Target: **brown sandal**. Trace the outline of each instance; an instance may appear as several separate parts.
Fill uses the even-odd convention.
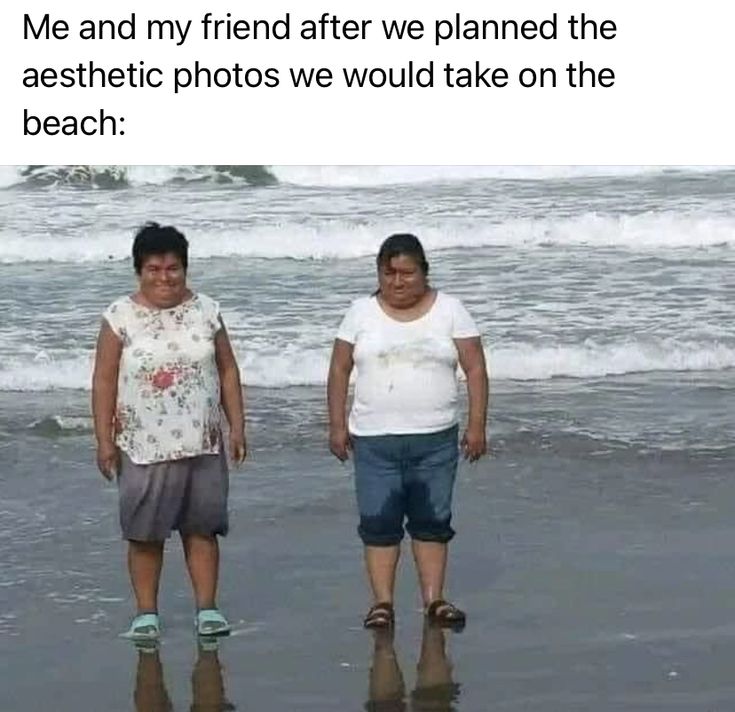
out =
[[[394,625],[394,609],[392,603],[388,602],[379,602],[372,606],[367,613],[363,621],[363,627],[370,629],[380,629],[389,628]]]
[[[464,628],[466,621],[466,614],[453,604],[443,599],[436,599],[427,606],[426,611],[426,617],[430,623],[443,627],[452,628],[458,630]]]

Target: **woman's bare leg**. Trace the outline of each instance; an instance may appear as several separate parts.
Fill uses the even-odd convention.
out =
[[[137,604],[138,613],[157,612],[157,600],[163,561],[164,542],[144,542],[130,540],[128,548],[128,569]]]
[[[182,537],[185,556],[194,594],[196,605],[198,610],[215,608],[218,581],[219,565],[219,548],[216,536],[208,536],[191,534]]]
[[[374,602],[393,602],[396,574],[400,553],[400,545],[392,546],[364,546],[364,552],[365,562],[369,580],[373,594]]]
[[[417,569],[424,606],[428,606],[432,601],[443,598],[443,593],[448,555],[448,548],[447,543],[415,540],[412,541],[412,550]]]

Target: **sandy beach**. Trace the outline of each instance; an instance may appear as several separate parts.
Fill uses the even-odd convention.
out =
[[[732,661],[735,644],[735,570],[733,566],[735,333],[732,320],[735,219],[735,170],[726,167],[576,166],[364,167],[295,166],[8,166],[0,168],[0,667],[0,711],[155,710],[262,710],[268,712],[342,712],[361,709],[544,712],[730,711],[735,707]],[[133,611],[117,519],[117,489],[96,473],[89,405],[91,361],[101,313],[112,300],[136,288],[129,248],[134,228],[151,219],[183,229],[191,243],[189,285],[218,300],[246,382],[250,458],[231,478],[231,532],[223,543],[220,603],[236,630],[215,649],[201,649],[194,636],[191,595],[178,540],[169,543],[160,598],[163,638],[158,652],[140,652],[120,637]],[[368,604],[349,466],[341,466],[327,451],[324,393],[330,348],[340,318],[352,300],[375,290],[375,252],[387,234],[414,231],[427,247],[432,285],[462,299],[482,333],[491,374],[490,457],[459,469],[448,593],[469,615],[464,633],[425,631],[412,562],[403,560],[399,578],[395,639],[375,638],[360,627]]]
[[[126,627],[131,606],[116,520],[116,492],[93,471],[90,432],[52,433],[47,425],[26,427],[53,405],[71,418],[84,413],[84,399],[40,394],[20,405],[5,394],[0,399],[0,430],[25,427],[26,439],[3,438],[3,513],[10,525],[0,542],[4,565],[0,647],[0,710],[137,709],[156,709],[168,696],[174,709],[189,709],[194,694],[216,701],[222,693],[238,709],[285,710],[357,710],[370,701],[370,690],[390,690],[398,663],[407,704],[416,685],[424,631],[412,566],[401,567],[394,648],[388,649],[359,626],[367,601],[355,524],[349,471],[330,458],[315,436],[295,447],[276,443],[270,423],[282,409],[316,408],[321,392],[281,391],[278,412],[265,390],[250,393],[252,460],[232,477],[232,532],[224,542],[221,602],[237,628],[216,650],[197,650],[189,592],[178,541],[170,541],[161,594],[164,633],[158,656],[139,652],[116,635]],[[515,439],[498,423],[494,456],[461,470],[457,494],[457,537],[452,546],[451,593],[470,613],[466,631],[445,636],[452,684],[438,687],[430,709],[483,710],[725,710],[735,696],[729,665],[735,642],[731,541],[735,486],[731,480],[731,453],[623,453],[603,448],[560,448],[558,443]],[[313,486],[299,502],[269,497],[268,491],[295,473]],[[523,410],[523,391],[499,389],[495,404],[507,413]],[[323,427],[317,417],[307,428],[314,436]]]

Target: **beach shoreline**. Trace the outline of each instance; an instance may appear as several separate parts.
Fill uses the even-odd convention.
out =
[[[529,440],[514,445],[509,433],[496,437],[494,455],[459,470],[449,592],[469,613],[465,632],[447,635],[459,710],[619,709],[691,709],[704,702],[723,705],[735,695],[726,667],[734,642],[730,541],[735,533],[729,514],[735,505],[729,453],[667,451],[620,453],[610,448],[563,450],[560,441]],[[312,423],[300,446],[277,446],[272,424],[280,416],[266,404],[273,399],[294,409],[312,410],[322,393],[290,392],[252,394],[252,461],[232,476],[232,532],[223,542],[221,605],[235,624],[235,635],[223,641],[218,654],[227,696],[238,708],[338,710],[361,707],[366,701],[373,658],[373,637],[360,626],[368,602],[349,472],[330,457],[317,435],[324,423]],[[26,419],[25,438],[3,439],[5,509],[18,523],[1,539],[5,604],[0,641],[0,709],[79,709],[131,709],[140,656],[116,635],[126,627],[132,606],[124,568],[124,546],[117,531],[115,490],[94,472],[90,432],[51,435],[26,427],[40,412],[80,413],[86,393],[28,397],[12,416]],[[178,542],[169,541],[160,598],[164,630],[159,661],[175,709],[187,708],[197,650],[192,628],[191,598]],[[406,550],[399,575],[395,650],[410,694],[424,629],[412,563]],[[289,497],[288,477],[296,474],[304,485],[304,497]],[[0,422],[8,425],[10,395],[0,397]],[[510,411],[505,401],[501,387],[498,406]]]
[[[238,709],[338,712],[375,707],[380,693],[399,709],[420,711],[428,660],[433,662],[434,710],[531,712],[722,711],[735,707],[731,667],[735,642],[732,556],[735,442],[732,400],[735,366],[732,296],[735,172],[732,167],[568,166],[359,166],[26,166],[0,170],[0,258],[2,326],[0,344],[0,711],[188,708],[208,691],[210,706],[222,708],[222,693]],[[134,229],[150,220],[176,225],[190,241],[189,285],[218,301],[247,387],[248,461],[230,477],[231,530],[224,546],[220,604],[236,630],[216,651],[198,649],[193,632],[192,600],[179,542],[169,541],[160,599],[163,634],[159,655],[140,653],[117,635],[128,626],[133,609],[117,518],[117,488],[97,474],[89,405],[92,358],[102,312],[113,300],[137,287],[130,251]],[[360,626],[369,601],[358,536],[351,468],[328,453],[325,387],[331,346],[341,317],[352,300],[375,292],[375,252],[389,233],[416,233],[427,251],[432,286],[461,299],[481,331],[490,371],[489,457],[474,465],[461,464],[456,488],[448,595],[469,613],[465,632],[446,635],[452,678],[437,636],[426,637],[412,562],[405,551],[399,576],[395,641],[376,640]]]

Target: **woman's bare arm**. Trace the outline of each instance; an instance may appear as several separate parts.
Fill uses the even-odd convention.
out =
[[[469,402],[469,410],[466,430],[462,439],[462,446],[464,457],[474,462],[486,453],[486,428],[488,397],[489,388],[487,370],[481,339],[478,337],[454,339],[457,348],[460,365],[466,376]]]
[[[353,344],[337,338],[334,343],[330,364],[327,388],[327,395],[329,415],[329,442],[331,452],[342,461],[347,460],[350,443],[346,417],[346,413],[349,379],[354,365],[353,356]]]
[[[220,318],[221,327],[217,332],[214,339],[215,349],[215,356],[221,387],[221,403],[229,425],[229,432],[230,456],[236,464],[241,464],[247,454],[244,419],[244,402],[239,368],[224,323]]]
[[[117,395],[118,376],[122,347],[122,343],[112,330],[107,322],[103,320],[97,342],[92,384],[92,406],[95,434],[97,442],[97,464],[102,474],[110,480],[118,469],[118,453],[115,444],[115,411]]]

